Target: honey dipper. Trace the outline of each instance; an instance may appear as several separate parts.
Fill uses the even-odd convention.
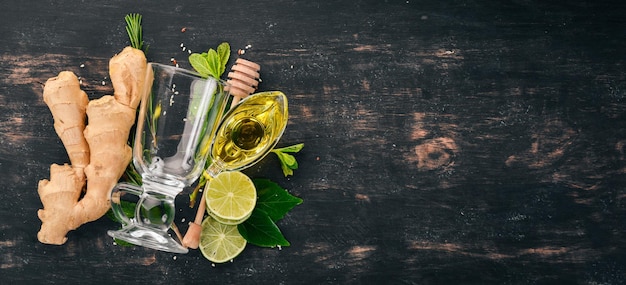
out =
[[[242,99],[253,93],[257,89],[260,79],[259,75],[260,65],[251,61],[242,58],[238,58],[233,66],[227,76],[228,78],[227,82],[229,85],[228,89],[234,97],[231,104],[231,108],[237,104]]]

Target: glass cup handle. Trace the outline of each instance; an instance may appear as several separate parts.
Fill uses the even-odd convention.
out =
[[[129,194],[136,197],[137,204],[144,192],[142,187],[133,184],[122,182],[116,185],[112,190],[110,197],[112,211],[116,218],[125,226],[133,223],[133,220],[125,213],[128,212],[124,210],[124,205],[122,205],[122,202],[127,200],[126,197],[122,198],[123,195]],[[135,206],[132,209],[134,217],[135,210]]]

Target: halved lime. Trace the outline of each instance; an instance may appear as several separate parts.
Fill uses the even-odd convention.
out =
[[[202,253],[207,259],[215,263],[223,263],[232,260],[242,252],[246,246],[247,242],[241,235],[238,230],[236,225],[226,225],[221,223],[210,217],[203,219],[199,247]]]
[[[206,193],[206,202],[208,212],[214,217],[223,221],[241,221],[250,216],[256,204],[257,196],[256,190],[254,184],[250,178],[241,172],[237,171],[222,172],[209,181],[205,189]]]

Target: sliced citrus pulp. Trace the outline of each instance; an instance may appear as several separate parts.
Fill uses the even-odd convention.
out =
[[[241,235],[238,230],[236,225],[225,225],[210,217],[206,217],[202,223],[202,231],[200,237],[199,247],[203,255],[212,262],[217,263],[223,263],[231,260],[240,254],[244,249],[247,243],[247,242]]]
[[[205,189],[206,193],[206,201],[207,209],[210,215],[221,221],[225,221],[229,224],[242,222],[250,216],[256,204],[257,196],[256,190],[254,184],[250,178],[241,172],[237,171],[230,171],[226,172],[222,172],[209,181]]]

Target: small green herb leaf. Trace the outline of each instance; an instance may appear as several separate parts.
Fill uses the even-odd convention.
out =
[[[219,58],[220,68],[218,71],[219,76],[215,78],[218,78],[223,74],[225,70],[227,62],[228,62],[230,55],[230,45],[226,42],[222,42],[217,48],[217,54]]]
[[[298,168],[298,164],[294,156],[290,154],[282,152],[280,152],[276,154],[280,154],[282,162],[291,169],[296,169]]]
[[[198,53],[194,53],[189,56],[189,61],[192,66],[201,76],[206,77],[210,76],[219,79],[222,75],[226,69],[226,65],[230,56],[230,45],[226,42],[222,42],[217,48],[217,50],[210,48],[207,52],[199,54]]]
[[[290,146],[281,148],[273,149],[272,152],[276,154],[279,159],[284,176],[286,177],[293,174],[293,170],[298,169],[298,164],[294,156],[287,153],[296,153],[300,151],[304,147],[304,143],[294,145]]]
[[[207,78],[210,74],[210,68],[207,61],[205,56],[203,56],[203,54],[194,53],[189,56],[189,61],[192,66],[201,76]]]
[[[285,177],[292,175],[293,175],[293,170],[298,168],[298,164],[295,158],[291,155],[286,153],[275,151],[273,152],[278,156],[281,166],[281,168]]]
[[[253,180],[256,190],[257,188],[257,200],[256,209],[261,210],[269,216],[271,220],[275,222],[283,218],[285,214],[297,205],[301,204],[303,200],[290,194],[284,189],[273,181],[266,179],[255,179]]]
[[[281,148],[275,149],[274,150],[282,152],[296,153],[303,149],[304,145],[304,143],[299,143],[301,144],[298,144]]]
[[[239,233],[250,243],[262,247],[288,246],[290,245],[272,219],[262,210],[255,208],[249,218],[244,222],[237,226]]]
[[[214,49],[209,49],[206,59],[208,64],[210,75],[215,78],[219,78],[221,74],[220,71],[220,61],[219,57],[217,53]]]

